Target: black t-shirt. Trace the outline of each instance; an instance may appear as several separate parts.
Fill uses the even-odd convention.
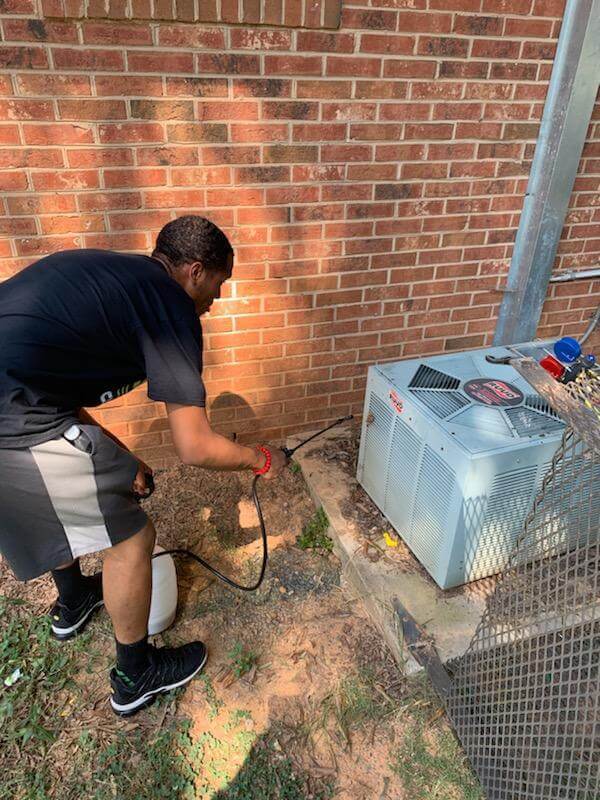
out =
[[[145,256],[90,249],[65,251],[46,256],[0,285],[0,447],[23,447],[41,443],[61,434],[71,423],[76,409],[100,405],[125,393],[147,379],[150,399],[188,405],[205,406],[205,392],[202,380],[202,332],[193,301],[156,259]]]

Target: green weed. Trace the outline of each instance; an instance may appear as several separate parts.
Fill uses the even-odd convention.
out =
[[[228,657],[232,671],[237,679],[248,673],[257,662],[257,656],[251,651],[247,650],[241,642],[236,642],[232,649],[228,652]]]
[[[304,527],[301,534],[297,539],[298,546],[302,549],[314,549],[329,552],[333,550],[333,542],[326,532],[329,528],[329,521],[323,508],[321,507]]]
[[[200,677],[200,679],[204,685],[204,689],[206,700],[209,706],[209,711],[208,716],[209,720],[212,720],[218,716],[220,710],[223,705],[223,701],[218,698],[209,676],[204,672]]]

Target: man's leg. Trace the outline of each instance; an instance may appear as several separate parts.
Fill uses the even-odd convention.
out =
[[[103,590],[105,606],[112,620],[115,636],[118,642],[125,644],[135,643],[146,637],[151,597],[152,580],[151,557],[155,539],[155,528],[149,519],[147,525],[136,534],[112,547],[105,553],[103,569]]]
[[[117,669],[129,679],[134,680],[148,668],[147,628],[151,597],[152,581],[151,556],[155,539],[155,528],[149,519],[147,524],[140,532],[110,548],[105,554],[103,570],[103,590],[105,606],[111,618],[116,641]]]

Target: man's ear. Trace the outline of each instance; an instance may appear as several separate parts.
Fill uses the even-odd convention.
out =
[[[190,276],[195,284],[202,282],[204,276],[205,270],[201,262],[192,262],[190,266]]]

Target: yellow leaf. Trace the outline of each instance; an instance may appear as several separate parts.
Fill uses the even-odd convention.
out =
[[[383,535],[384,537],[385,543],[390,547],[398,547],[398,540],[396,537],[392,537],[388,531],[384,531]]]

